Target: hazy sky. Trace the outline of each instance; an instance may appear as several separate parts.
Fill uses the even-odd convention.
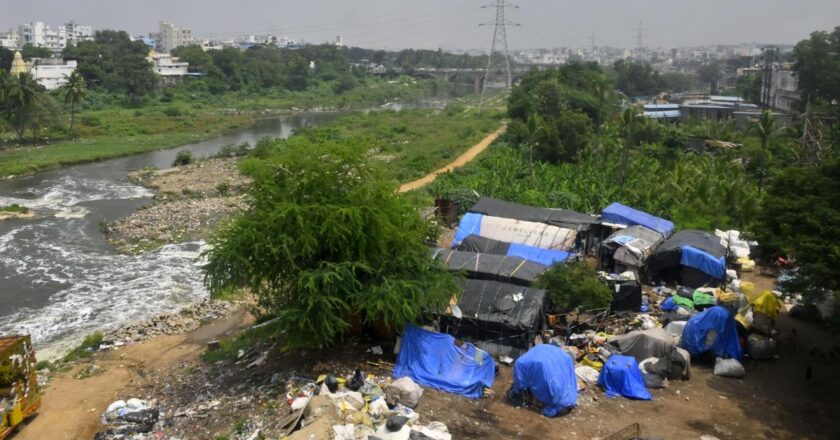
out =
[[[158,21],[163,20],[191,28],[198,36],[263,34],[269,33],[318,43],[342,34],[347,45],[367,47],[481,48],[489,45],[492,27],[479,27],[478,23],[495,19],[494,9],[481,9],[486,0],[273,0],[0,0],[0,31],[24,22],[40,20],[54,26],[71,20],[100,29],[110,28],[123,29],[134,35],[146,34],[156,30]],[[552,47],[576,47],[590,44],[590,37],[594,32],[597,44],[626,47],[635,46],[635,31],[641,18],[644,22],[646,46],[667,47],[749,42],[793,44],[815,30],[828,30],[840,24],[840,0],[518,0],[519,10],[509,10],[508,18],[522,25],[507,31],[511,48]]]

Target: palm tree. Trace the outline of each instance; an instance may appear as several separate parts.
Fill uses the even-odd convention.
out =
[[[631,148],[635,147],[638,142],[637,136],[644,117],[636,107],[629,107],[619,116],[619,126],[621,135],[624,141],[621,156],[621,171],[619,184],[624,183],[627,176],[627,163],[629,159],[629,152]]]
[[[21,73],[18,78],[12,80],[6,92],[6,99],[18,138],[22,142],[25,131],[26,125],[38,92],[42,89],[41,87],[29,73]]]
[[[595,123],[597,133],[601,134],[601,128],[607,103],[611,101],[612,97],[612,92],[610,80],[605,75],[597,75],[593,81],[593,93],[597,100],[597,110]]]
[[[780,131],[775,118],[771,112],[765,110],[760,117],[750,128],[751,131],[756,134],[760,141],[760,145],[763,150],[767,151],[772,141],[776,138]]]
[[[70,106],[70,121],[69,132],[72,138],[76,109],[77,105],[84,101],[87,91],[84,77],[77,71],[73,71],[68,78],[68,83],[64,86],[65,96],[65,103]]]

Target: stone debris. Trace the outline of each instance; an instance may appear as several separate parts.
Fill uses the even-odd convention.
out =
[[[100,350],[105,350],[130,343],[145,341],[157,336],[164,335],[182,334],[196,329],[204,323],[230,314],[237,307],[230,302],[204,299],[185,307],[178,313],[165,312],[139,321],[130,322],[115,330],[104,335]]]

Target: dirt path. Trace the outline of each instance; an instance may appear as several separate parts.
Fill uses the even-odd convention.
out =
[[[481,153],[489,147],[500,135],[504,133],[507,127],[503,125],[501,128],[487,136],[480,142],[469,149],[450,163],[444,167],[434,171],[420,179],[404,184],[399,188],[399,192],[404,193],[423,187],[434,181],[438,175],[452,171],[465,165],[473,160]]]
[[[160,369],[179,363],[196,359],[205,349],[207,342],[232,333],[250,324],[252,318],[244,311],[238,311],[228,317],[220,319],[186,334],[158,337],[145,342],[102,353],[95,356],[95,364],[106,369],[103,373],[84,379],[73,378],[74,371],[62,374],[53,380],[47,388],[43,398],[43,403],[36,416],[18,430],[11,440],[32,440],[53,439],[57,440],[90,439],[102,428],[98,418],[111,402],[132,397],[139,379]]]

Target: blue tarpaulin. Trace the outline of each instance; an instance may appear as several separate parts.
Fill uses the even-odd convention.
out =
[[[643,400],[652,400],[653,398],[645,386],[643,376],[635,357],[613,354],[606,362],[601,371],[598,380],[598,385],[605,389],[607,397],[611,397],[622,396],[630,399]]]
[[[672,297],[668,297],[665,301],[662,302],[661,306],[661,310],[670,312],[671,311],[676,311],[678,310],[678,306],[674,301]]]
[[[480,236],[481,222],[484,215],[473,213],[466,213],[460,221],[458,227],[455,232],[455,236],[452,245],[453,248],[458,245],[469,236],[472,235]]]
[[[543,415],[550,417],[562,413],[565,409],[575,407],[577,400],[577,382],[574,362],[569,354],[558,347],[550,344],[541,344],[530,349],[527,353],[516,360],[513,369],[513,383],[512,392],[518,394],[527,389],[543,404]]]
[[[482,397],[484,388],[492,387],[495,375],[495,364],[491,356],[469,343],[465,343],[459,347],[452,336],[425,330],[416,326],[407,326],[401,342],[399,354],[394,369],[394,378],[409,376],[418,384],[476,399]]]
[[[739,339],[735,321],[731,313],[725,308],[716,306],[708,309],[699,314],[692,317],[687,323],[682,334],[681,346],[693,355],[700,355],[710,351],[714,353],[715,357],[741,359],[743,354]],[[708,337],[711,332],[715,332],[713,338]]]
[[[691,246],[685,245],[681,247],[680,265],[690,267],[698,270],[717,279],[722,280],[725,278],[725,257],[716,257],[706,252]]]
[[[552,266],[556,264],[564,262],[575,254],[557,250],[544,249],[526,245],[516,244],[511,244],[506,255],[513,257],[517,257],[547,266]]]
[[[674,231],[674,224],[669,221],[623,205],[619,203],[613,203],[602,211],[601,218],[603,222],[613,223],[631,226],[636,225],[643,226],[658,232],[666,238]]]

